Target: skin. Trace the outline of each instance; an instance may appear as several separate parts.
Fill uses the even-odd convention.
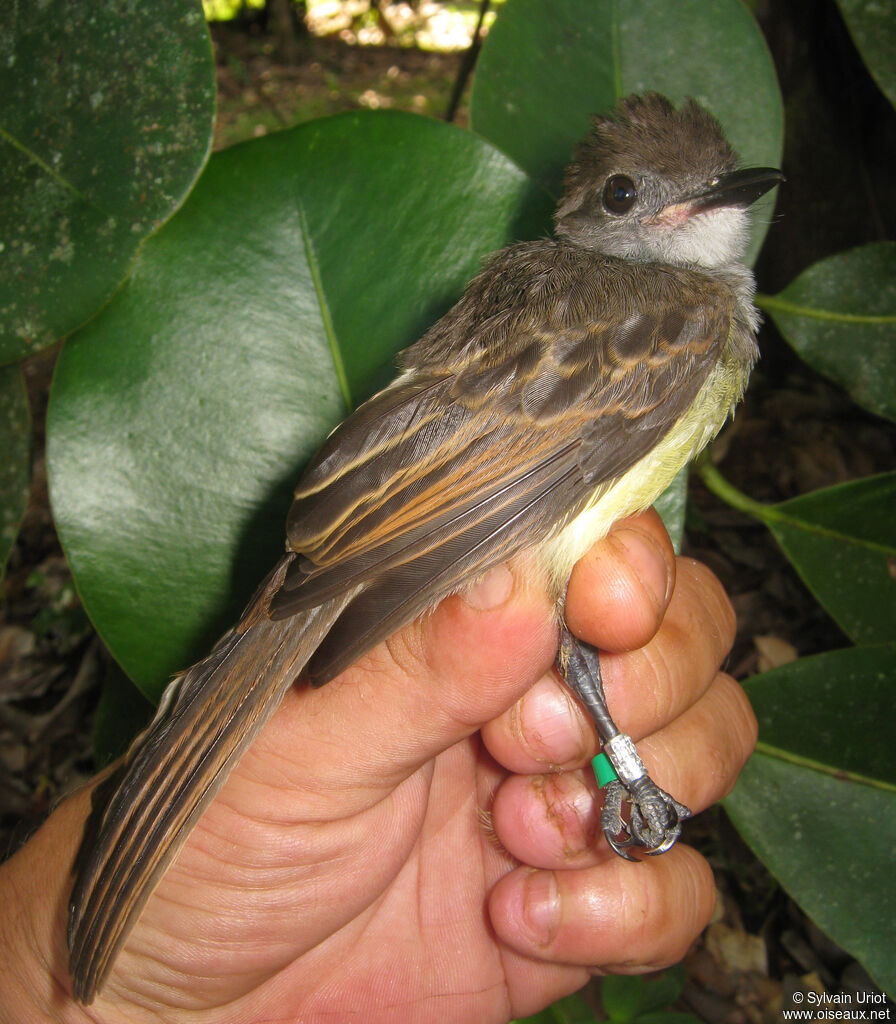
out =
[[[97,1001],[85,1009],[70,1001],[64,934],[71,865],[90,801],[87,789],[63,803],[33,839],[1,869],[0,988],[16,1022],[353,1022],[503,1021],[532,1012],[583,985],[594,971],[633,973],[657,969],[679,960],[708,921],[714,905],[713,878],[705,860],[684,844],[635,866],[618,859],[599,838],[599,797],[583,769],[596,748],[593,727],[551,671],[558,636],[547,596],[522,586],[513,564],[494,570],[470,590],[400,632],[320,691],[295,688],[231,776],[150,900]],[[567,620],[575,634],[609,652],[601,659],[609,706],[620,727],[631,733],[652,776],[697,812],[727,794],[755,742],[756,723],[741,689],[719,669],[734,636],[734,616],[720,584],[703,565],[675,557],[660,521],[652,511],[621,523],[576,565],[568,591]]]

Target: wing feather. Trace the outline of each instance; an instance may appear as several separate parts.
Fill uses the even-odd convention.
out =
[[[322,685],[355,662],[363,653],[429,608],[438,600],[512,555],[520,547],[519,536],[550,532],[556,503],[562,492],[584,504],[584,497],[576,486],[578,471],[569,458],[558,454],[553,465],[541,465],[526,482],[529,488],[522,493],[520,486],[508,488],[501,503],[489,502],[478,510],[480,514],[448,537],[442,537],[439,545],[379,576],[350,603],[333,625],[309,662],[306,673],[313,685]]]

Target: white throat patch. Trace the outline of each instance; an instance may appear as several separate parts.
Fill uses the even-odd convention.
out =
[[[690,214],[682,203],[680,207],[671,207],[644,227],[644,236],[660,261],[676,264],[692,264],[712,269],[729,266],[741,259],[748,243],[749,231],[749,216],[746,209],[740,206],[721,206]]]

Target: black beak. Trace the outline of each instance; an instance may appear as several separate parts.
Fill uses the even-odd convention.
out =
[[[688,202],[692,203],[696,210],[705,210],[723,206],[749,206],[768,191],[785,180],[784,176],[780,170],[772,168],[747,168],[722,175],[710,182],[706,188],[689,197]]]

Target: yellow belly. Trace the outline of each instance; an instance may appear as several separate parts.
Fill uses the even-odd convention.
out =
[[[574,565],[596,541],[605,536],[616,521],[641,511],[651,506],[670,484],[678,472],[708,444],[719,431],[741,397],[746,384],[745,369],[723,357],[707,379],[689,410],[651,451],[613,483],[599,487],[587,507],[541,547],[540,554],[556,595],[562,595]]]

